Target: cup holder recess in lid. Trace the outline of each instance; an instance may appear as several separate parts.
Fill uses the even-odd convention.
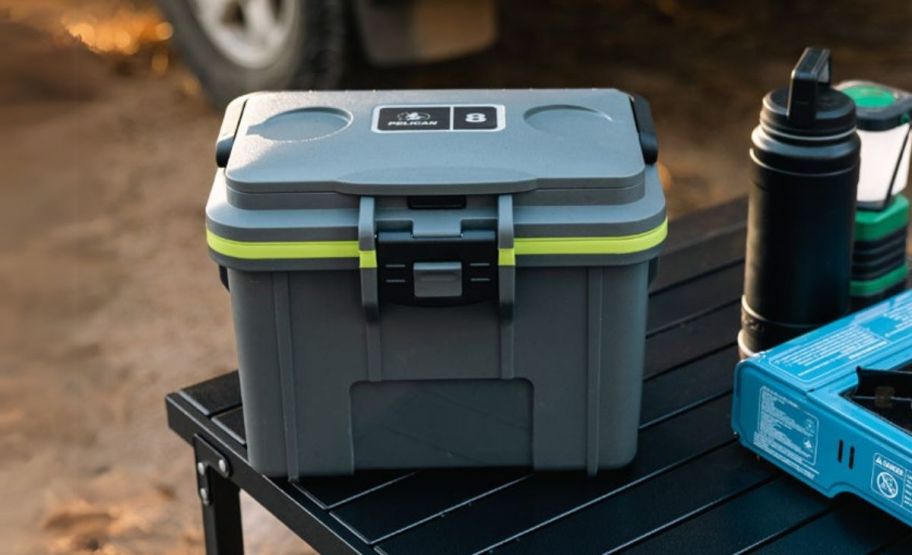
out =
[[[255,135],[274,141],[308,141],[323,138],[334,134],[351,125],[352,117],[349,112],[335,108],[325,107],[312,107],[284,112],[271,117],[261,123],[249,127],[248,134]]]
[[[575,137],[585,136],[589,133],[601,130],[612,124],[612,119],[604,113],[587,107],[571,105],[548,105],[533,108],[525,112],[524,117],[527,124],[540,131],[558,136]]]

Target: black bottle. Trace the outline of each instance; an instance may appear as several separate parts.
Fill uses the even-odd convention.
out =
[[[856,132],[855,104],[848,96],[830,86],[831,70],[828,50],[807,48],[792,72],[790,85],[770,92],[764,97],[759,126],[752,133],[751,156],[754,176],[749,201],[745,285],[742,301],[742,329],[739,335],[739,346],[743,357],[767,349],[846,314],[849,309],[849,294],[856,194],[860,163],[860,140]]]

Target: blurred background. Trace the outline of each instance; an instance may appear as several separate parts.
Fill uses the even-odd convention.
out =
[[[167,430],[162,397],[170,391],[232,369],[235,359],[227,298],[205,249],[203,208],[214,171],[213,147],[223,103],[248,88],[618,87],[643,94],[651,101],[661,144],[660,160],[672,217],[745,194],[748,184],[747,145],[764,92],[785,82],[804,45],[831,47],[836,79],[865,78],[912,90],[912,4],[908,0],[727,2],[706,0],[300,0],[0,0],[0,301],[0,544],[5,553],[199,553],[203,549],[191,451]],[[245,533],[251,553],[307,553],[275,520],[245,499]]]

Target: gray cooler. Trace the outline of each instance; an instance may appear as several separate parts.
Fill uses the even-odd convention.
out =
[[[229,105],[217,145],[218,168],[206,210],[208,245],[229,286],[236,333],[249,460],[256,470],[274,476],[336,475],[362,469],[509,465],[551,470],[614,468],[629,463],[636,452],[650,270],[667,230],[663,191],[655,168],[656,144],[647,104],[617,90],[420,91],[256,93]]]

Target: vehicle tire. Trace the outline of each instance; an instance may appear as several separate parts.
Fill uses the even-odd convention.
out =
[[[346,27],[345,0],[157,0],[162,11],[174,28],[173,42],[185,63],[197,77],[211,101],[220,108],[239,95],[258,90],[323,89],[336,87],[342,76],[345,63]]]

